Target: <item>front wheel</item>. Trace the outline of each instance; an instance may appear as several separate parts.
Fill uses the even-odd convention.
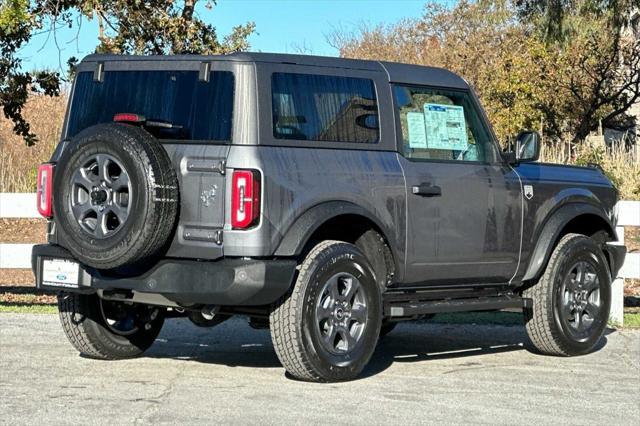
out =
[[[296,282],[291,292],[278,302],[272,311],[270,318],[272,340],[278,357],[288,373],[300,380],[323,382],[333,382],[353,379],[361,372],[373,354],[380,330],[382,313],[381,295],[372,267],[360,250],[351,244],[335,241],[325,241],[314,247],[302,263]]]
[[[58,296],[58,303],[59,315],[63,329],[70,343],[83,355],[91,358],[109,360],[129,358],[138,356],[152,345],[160,331],[164,322],[164,309],[150,305],[127,303],[103,300],[94,294],[90,295],[64,293]]]
[[[548,355],[569,356],[587,353],[594,348],[602,336],[609,316],[611,297],[611,288],[610,275],[607,262],[602,251],[593,239],[579,234],[568,234],[561,239],[552,254],[543,276],[538,283],[524,291],[523,296],[533,298],[533,307],[525,310],[526,330],[534,346],[541,352]]]

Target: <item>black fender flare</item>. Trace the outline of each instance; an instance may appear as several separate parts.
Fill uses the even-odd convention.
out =
[[[401,272],[400,268],[403,264],[398,256],[397,248],[394,245],[394,241],[389,239],[389,236],[393,235],[392,231],[386,226],[372,213],[360,206],[350,202],[344,201],[330,201],[313,206],[298,217],[292,225],[286,231],[275,252],[275,256],[280,256],[284,257],[300,255],[303,251],[313,233],[329,220],[344,215],[355,215],[365,217],[377,226],[390,247],[392,253],[396,264],[396,271]]]
[[[528,264],[526,272],[522,280],[525,281],[536,279],[541,275],[562,232],[565,227],[570,221],[579,216],[587,214],[597,216],[601,218],[607,226],[606,230],[611,237],[615,238],[615,231],[609,219],[603,210],[591,204],[584,202],[576,202],[563,205],[551,213],[549,217],[543,225]]]

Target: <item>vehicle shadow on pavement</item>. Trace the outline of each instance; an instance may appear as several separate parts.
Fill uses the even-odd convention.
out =
[[[462,358],[472,358],[477,356],[531,349],[523,327],[481,327],[466,325],[442,325],[420,324],[401,327],[406,324],[401,324],[391,333],[381,340],[371,361],[363,373],[362,378],[375,375],[385,370],[394,363],[406,363],[425,362],[445,359]]]
[[[243,318],[234,318],[212,328],[203,328],[197,327],[184,319],[174,319],[166,321],[161,333],[152,347],[143,356],[155,358],[171,358],[183,361],[191,361],[237,367],[275,368],[282,367],[273,348],[268,330],[260,330],[252,329]]]
[[[403,323],[379,342],[370,362],[359,379],[377,375],[390,367],[393,363],[406,363],[425,362],[458,358],[469,359],[465,366],[482,365],[473,359],[478,356],[519,351],[536,352],[527,337],[524,327],[518,326],[480,326],[476,325]],[[183,320],[166,321],[165,327],[153,346],[145,353],[145,357],[158,358],[171,358],[181,361],[188,361],[237,367],[264,368],[282,368],[273,348],[268,330],[253,330],[241,319],[233,319],[211,329],[198,328]],[[607,343],[607,338],[603,336],[595,350],[599,352]],[[606,329],[605,336],[616,330]]]
[[[424,324],[401,324],[380,342],[369,364],[364,371],[360,378],[373,376],[385,370],[394,363],[410,363],[459,358],[465,358],[469,360],[464,366],[483,365],[479,362],[473,361],[473,357],[518,351],[526,351],[538,356],[544,356],[532,344],[528,338],[524,327],[518,326],[495,326]],[[595,347],[594,352],[603,349],[607,343],[607,335],[612,333],[616,330],[607,328],[603,336]]]

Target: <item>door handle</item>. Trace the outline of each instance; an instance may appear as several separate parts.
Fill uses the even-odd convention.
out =
[[[413,194],[425,197],[434,197],[442,195],[442,189],[438,186],[433,186],[427,183],[421,183],[423,184],[412,186],[412,192]]]

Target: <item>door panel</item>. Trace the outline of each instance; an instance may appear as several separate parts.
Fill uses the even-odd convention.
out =
[[[408,219],[407,269],[406,282],[456,283],[473,282],[506,282],[512,277],[517,267],[519,253],[521,213],[520,202],[520,185],[516,175],[509,168],[498,165],[448,162],[444,163],[410,161],[400,156],[406,178]],[[428,190],[437,186],[439,190]]]
[[[505,283],[512,278],[518,266],[520,251],[522,212],[521,186],[517,174],[507,165],[503,163],[484,115],[477,101],[470,91],[435,87],[394,85],[393,89],[399,142],[400,161],[405,173],[407,200],[407,242],[406,283]]]

